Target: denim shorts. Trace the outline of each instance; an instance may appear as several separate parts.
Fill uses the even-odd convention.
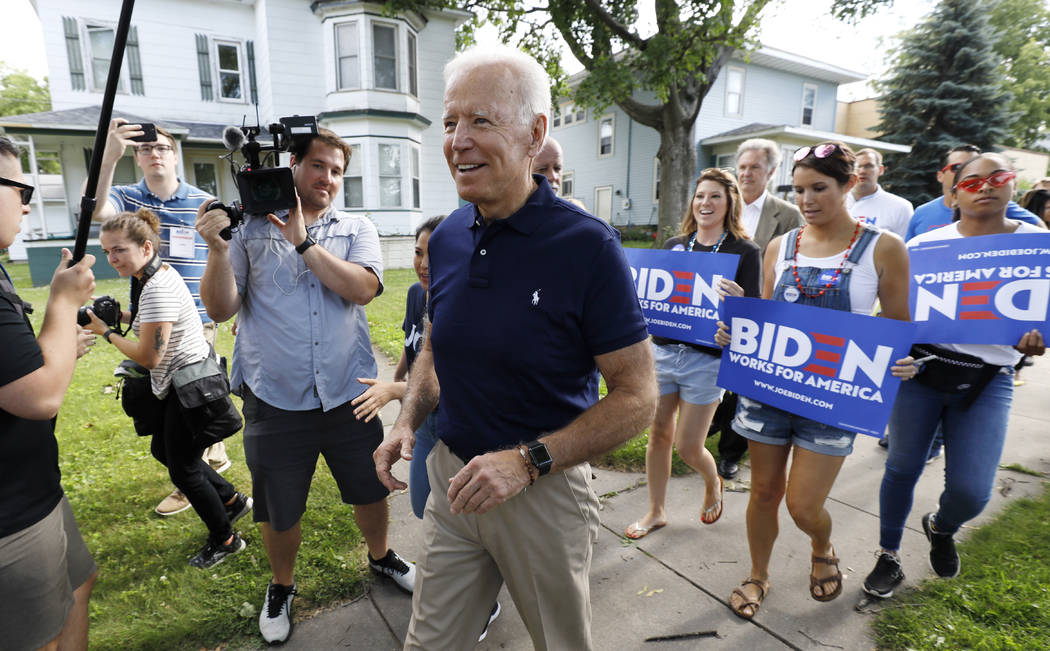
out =
[[[732,428],[738,434],[750,440],[771,445],[786,445],[793,444],[801,448],[829,456],[848,456],[852,451],[856,433],[812,420],[748,398],[744,396],[740,396]]]
[[[720,364],[720,358],[699,351],[685,344],[660,345],[653,343],[653,350],[657,381],[660,395],[679,393],[681,400],[694,405],[705,405],[720,401],[724,390],[715,385]]]

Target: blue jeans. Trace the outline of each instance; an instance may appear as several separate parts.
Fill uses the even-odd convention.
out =
[[[942,393],[913,380],[901,384],[890,420],[890,444],[880,491],[880,547],[889,550],[899,550],[906,518],[913,504],[914,488],[923,471],[929,450],[939,424],[943,432],[945,457],[945,488],[941,494],[936,519],[937,532],[953,534],[966,522],[978,515],[990,499],[1006,433],[1008,417],[1013,395],[1013,373],[997,374],[968,409],[961,409],[962,394]]]
[[[426,502],[430,492],[430,487],[427,470],[427,458],[438,439],[436,429],[436,410],[427,415],[421,426],[414,432],[415,444],[413,448],[413,456],[410,462],[409,489],[412,509],[417,518],[422,519]]]

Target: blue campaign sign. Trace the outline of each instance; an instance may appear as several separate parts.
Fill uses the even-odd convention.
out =
[[[732,341],[723,351],[717,385],[766,404],[827,424],[881,438],[887,423],[900,381],[890,373],[890,368],[896,360],[906,357],[914,340],[915,324],[792,303],[749,298],[730,297],[725,300],[725,322],[730,325]]]
[[[714,339],[719,312],[718,282],[723,278],[734,279],[739,262],[739,254],[624,248],[630,266],[640,303],[650,334],[689,343],[716,346]]]
[[[1046,338],[1050,331],[1050,233],[1016,233],[931,241],[909,247],[911,280],[909,301],[913,320],[918,326],[916,337],[918,342],[963,344],[968,343],[1016,345],[1024,333],[1034,328],[1040,330]]]

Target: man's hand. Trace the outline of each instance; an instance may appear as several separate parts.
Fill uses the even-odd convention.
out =
[[[1046,349],[1044,339],[1041,333],[1038,329],[1033,329],[1023,335],[1020,341],[1014,348],[1026,356],[1040,356],[1044,354]]]
[[[95,257],[88,253],[76,264],[70,267],[69,263],[73,257],[69,249],[62,248],[60,262],[53,275],[49,298],[49,302],[62,301],[78,307],[90,300],[95,287],[94,277],[91,268],[95,261]]]
[[[77,359],[79,359],[87,354],[91,350],[91,346],[95,345],[96,341],[96,335],[89,330],[75,325],[77,333]]]
[[[222,230],[231,226],[230,218],[226,211],[218,208],[209,210],[208,205],[213,202],[209,200],[199,206],[195,223],[195,228],[208,245],[210,250],[227,251],[229,246],[228,241],[221,238],[220,234]]]
[[[518,450],[512,449],[493,452],[475,457],[451,479],[447,494],[452,514],[467,513],[483,514],[522,492],[530,483],[530,476]]]
[[[412,450],[414,446],[414,434],[407,426],[395,424],[386,438],[373,454],[377,475],[382,484],[390,491],[407,489],[407,484],[395,478],[390,471],[392,467],[400,458],[410,462],[412,458]]]
[[[278,228],[287,241],[288,241],[294,246],[298,246],[307,238],[307,232],[304,219],[302,214],[301,203],[296,190],[296,205],[290,209],[285,221],[281,220],[271,213],[266,216],[272,224]]]
[[[103,156],[103,165],[114,166],[125,153],[127,146],[134,147],[138,144],[130,138],[145,135],[140,124],[129,124],[124,118],[114,118],[110,124]]]

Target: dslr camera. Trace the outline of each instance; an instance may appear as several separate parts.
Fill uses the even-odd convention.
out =
[[[119,302],[111,296],[106,295],[96,298],[91,308],[92,312],[109,327],[116,330],[120,329],[121,310]],[[90,323],[90,318],[86,305],[79,308],[77,316],[77,322],[79,326],[84,327]]]
[[[280,118],[279,122],[270,124],[268,128],[272,141],[272,145],[262,145],[257,139],[261,132],[261,126],[227,126],[223,132],[223,142],[230,153],[223,157],[230,161],[231,171],[238,188],[240,200],[228,206],[216,200],[209,205],[208,209],[224,209],[229,216],[231,225],[221,231],[220,236],[226,240],[230,239],[234,230],[250,215],[262,215],[295,206],[295,190],[291,168],[275,166],[278,154],[289,150],[296,138],[313,136],[318,133],[316,118],[312,116],[293,116]],[[234,163],[233,156],[239,150],[245,162],[239,167]]]

